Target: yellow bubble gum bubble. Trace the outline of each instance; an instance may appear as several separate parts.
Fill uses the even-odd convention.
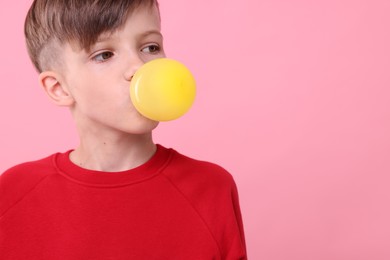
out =
[[[152,120],[159,121],[168,121],[176,119],[185,114],[191,107],[194,101],[196,92],[196,84],[193,76],[186,66],[175,60],[164,58],[152,60],[140,67],[134,75],[130,84],[130,96],[133,104],[140,114]]]

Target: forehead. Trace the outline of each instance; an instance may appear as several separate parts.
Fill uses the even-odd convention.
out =
[[[110,38],[117,37],[123,34],[130,34],[137,37],[141,37],[146,36],[152,34],[157,34],[161,35],[161,21],[159,11],[156,6],[151,7],[147,6],[140,6],[132,12],[128,14],[124,22],[121,26],[114,30],[110,31],[106,31],[100,34],[97,39],[96,43],[104,41]]]

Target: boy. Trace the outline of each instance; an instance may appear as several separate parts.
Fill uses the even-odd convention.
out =
[[[230,174],[217,165],[188,158],[171,149],[155,144],[152,139],[152,131],[159,123],[141,116],[131,104],[128,87],[134,73],[145,62],[158,58],[165,57],[161,32],[158,4],[155,0],[35,0],[28,13],[25,24],[26,41],[30,56],[39,73],[39,81],[44,90],[55,104],[69,108],[75,121],[80,138],[80,146],[65,153],[57,153],[38,161],[25,163],[11,168],[0,176],[0,259],[52,259],[178,259],[182,260],[199,259],[246,259],[245,242],[236,186]]]

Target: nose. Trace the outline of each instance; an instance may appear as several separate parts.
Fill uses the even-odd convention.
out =
[[[126,81],[131,81],[132,78],[135,73],[145,62],[142,58],[137,55],[135,55],[130,58],[124,73],[124,77]]]

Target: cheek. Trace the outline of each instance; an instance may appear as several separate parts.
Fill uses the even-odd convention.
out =
[[[105,82],[99,82],[88,80],[83,80],[80,76],[80,79],[73,81],[72,89],[72,93],[77,104],[84,109],[95,109],[100,110],[99,108],[106,105],[107,102],[110,98],[110,93],[104,90]]]
[[[82,110],[96,110],[97,113],[106,111],[110,111],[129,108],[133,109],[130,97],[130,82],[126,82],[125,79],[121,80],[120,75],[113,75],[108,72],[92,72],[86,73],[82,71],[79,71],[69,79],[69,83],[72,88],[72,93],[74,96],[76,101]]]

